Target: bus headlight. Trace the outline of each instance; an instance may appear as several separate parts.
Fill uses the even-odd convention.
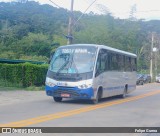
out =
[[[55,85],[54,80],[48,77],[47,76],[45,83],[46,85],[50,87],[54,87],[56,84]]]
[[[54,87],[56,85],[54,83],[50,82],[45,82],[46,85],[50,87]]]
[[[78,88],[82,89],[86,89],[91,87],[93,85],[89,84],[81,84],[83,85],[79,85]]]

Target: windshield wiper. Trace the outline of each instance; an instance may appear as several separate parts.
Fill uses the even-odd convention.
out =
[[[63,68],[71,61],[67,60],[59,69],[56,73],[57,74],[59,74],[62,69],[63,71]]]
[[[72,65],[73,64],[74,64],[74,68],[75,68],[77,74],[78,74],[78,70],[75,63],[73,57],[74,59],[74,55],[75,51],[72,55],[70,67],[71,69]]]
[[[78,74],[78,70],[75,63],[73,57],[74,59],[74,53],[73,53],[64,64],[60,67],[56,73],[57,74],[59,74],[61,70],[62,71],[65,67],[69,69],[70,68],[72,67],[72,64],[74,68],[76,73]],[[68,65],[67,67],[65,66]],[[67,73],[68,73],[68,72],[67,71]]]

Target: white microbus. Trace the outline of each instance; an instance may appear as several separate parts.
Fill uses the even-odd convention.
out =
[[[136,59],[136,55],[128,52],[122,51],[117,49],[102,45],[86,44],[75,44],[73,45],[68,45],[59,47],[56,51],[52,59],[47,73],[46,80],[46,94],[53,97],[56,102],[62,101],[62,98],[85,99],[89,99],[93,101],[93,103],[98,103],[98,100],[105,97],[109,97],[119,95],[124,98],[126,94],[136,89],[136,63],[137,63]]]

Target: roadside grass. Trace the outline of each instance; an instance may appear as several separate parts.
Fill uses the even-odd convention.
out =
[[[45,87],[43,86],[38,87],[34,86],[26,87],[27,88],[19,87],[10,87],[4,86],[0,86],[0,91],[18,91],[16,90],[20,91],[24,90],[22,91],[44,91],[45,89]]]
[[[12,87],[0,86],[0,91],[11,91],[24,90],[24,88],[14,87]]]
[[[29,86],[31,87],[24,88],[22,89],[29,91],[44,91],[45,90],[45,86],[39,86],[41,87],[33,86]]]
[[[22,86],[21,84],[7,82],[2,80],[0,80],[0,91],[13,91],[17,90],[21,91],[19,90],[28,91],[44,91],[45,90],[45,86],[40,86],[36,87],[38,86],[23,87]]]

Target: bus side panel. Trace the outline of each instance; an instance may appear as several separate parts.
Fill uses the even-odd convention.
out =
[[[136,84],[137,74],[134,70],[133,72],[126,72],[126,77],[128,77],[128,81],[126,81],[126,83],[128,86],[128,87],[127,90],[128,88],[127,93],[129,93],[135,90],[136,88]]]
[[[124,81],[122,79],[123,73],[121,72],[113,72],[113,71],[111,72],[107,71],[109,72],[105,72],[101,74],[94,79],[94,89],[95,87],[98,92],[98,88],[101,87],[102,87],[103,91],[102,98],[108,97],[120,94],[122,94],[124,89]],[[96,97],[96,93],[97,93],[96,91],[95,95]]]
[[[136,72],[119,72],[113,71],[110,71],[102,73],[101,74],[97,76],[94,80],[93,85],[96,91],[95,90],[94,96],[95,98],[99,87],[102,87],[103,89],[103,91],[102,98],[118,95],[123,94],[126,84],[128,88],[127,89],[127,93],[129,93],[134,90],[136,89]]]

